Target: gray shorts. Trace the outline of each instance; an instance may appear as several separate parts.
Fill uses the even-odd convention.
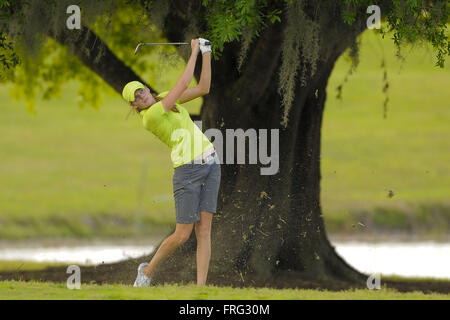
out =
[[[187,224],[194,223],[200,220],[200,211],[207,211],[212,213],[216,213],[217,201],[221,175],[221,169],[219,160],[217,154],[215,153],[208,157],[207,163],[201,164],[188,163],[174,169],[173,182],[173,189],[175,202],[176,218],[176,223]]]

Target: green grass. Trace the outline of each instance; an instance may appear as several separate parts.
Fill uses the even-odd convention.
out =
[[[0,106],[2,113],[0,120],[0,238],[14,239],[40,237],[123,237],[153,233],[166,232],[175,221],[172,187],[173,170],[170,161],[170,150],[144,129],[137,116],[124,120],[128,108],[118,95],[106,98],[100,110],[78,108],[76,95],[77,83],[71,83],[64,88],[61,98],[49,101],[37,100],[35,116],[27,114],[24,101],[13,101],[9,94],[11,85],[0,85]],[[402,66],[395,58],[395,49],[390,39],[380,40],[370,30],[363,35],[359,67],[343,87],[343,101],[336,100],[336,87],[342,82],[349,67],[348,59],[341,57],[329,81],[322,136],[322,163],[321,202],[327,229],[332,232],[355,232],[354,224],[360,221],[370,228],[386,228],[392,230],[446,234],[450,229],[450,204],[448,193],[450,186],[450,111],[447,104],[450,99],[450,79],[449,66],[442,70],[433,66],[433,53],[423,48],[408,54],[406,61]],[[380,66],[383,53],[388,67],[389,101],[386,120],[383,117],[382,70]],[[166,87],[154,86],[160,91],[174,84],[182,69],[174,69],[159,76]],[[191,111],[198,111],[201,102],[199,98],[188,105]],[[393,197],[388,196],[389,189],[393,191]]]
[[[131,286],[119,285],[88,285],[82,284],[80,289],[68,289],[66,284],[33,282],[2,281],[0,285],[0,300],[6,299],[10,300],[19,299],[100,299],[135,299],[176,300],[180,299],[197,300],[273,300],[345,300],[349,299],[372,300],[381,300],[385,299],[394,300],[410,299],[429,300],[450,300],[450,294],[425,294],[418,292],[401,293],[390,289],[370,290],[350,290],[337,292],[316,290],[284,289],[254,288],[239,288],[208,286],[200,287],[193,285],[172,285],[156,286],[149,288],[135,288]]]

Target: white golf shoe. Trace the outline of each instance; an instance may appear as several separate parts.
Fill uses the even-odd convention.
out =
[[[134,283],[134,287],[146,287],[150,286],[151,278],[146,276],[142,271],[144,267],[148,265],[148,263],[141,263],[138,268],[138,272],[137,277]]]

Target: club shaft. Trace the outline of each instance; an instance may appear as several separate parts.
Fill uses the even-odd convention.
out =
[[[134,53],[137,54],[138,50],[139,50],[140,46],[145,45],[190,45],[190,43],[182,42],[177,42],[167,43],[160,42],[156,43],[139,43],[136,48]],[[208,41],[204,43],[206,44],[204,45],[210,45],[212,44]]]
[[[190,43],[181,42],[178,42],[174,43],[141,43],[141,45],[187,45]]]

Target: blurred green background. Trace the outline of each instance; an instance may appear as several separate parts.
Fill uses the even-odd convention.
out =
[[[322,135],[322,164],[321,203],[327,230],[332,233],[355,235],[361,233],[403,232],[431,237],[449,237],[450,224],[450,68],[441,69],[434,66],[434,53],[426,47],[404,50],[405,62],[398,60],[392,39],[382,39],[369,30],[362,35],[359,66],[343,85],[342,100],[337,99],[337,87],[343,83],[350,67],[349,57],[343,55],[336,65],[328,85]],[[78,83],[73,82],[64,87],[61,98],[48,101],[36,100],[35,115],[28,114],[23,100],[14,101],[10,95],[11,85],[0,85],[0,122],[0,239],[16,239],[42,237],[137,237],[168,232],[175,223],[172,183],[173,169],[170,160],[170,150],[143,128],[139,117],[135,115],[125,120],[128,108],[119,95],[108,96],[98,110],[91,108],[79,109],[77,100]],[[159,74],[154,86],[157,91],[168,90],[174,85],[184,66],[180,59],[179,64]],[[386,97],[382,90],[384,84],[381,63],[384,58],[387,70],[388,90],[387,118],[383,116],[383,103]],[[200,98],[186,104],[190,112],[197,113],[202,103]],[[156,52],[150,59],[161,59]]]

